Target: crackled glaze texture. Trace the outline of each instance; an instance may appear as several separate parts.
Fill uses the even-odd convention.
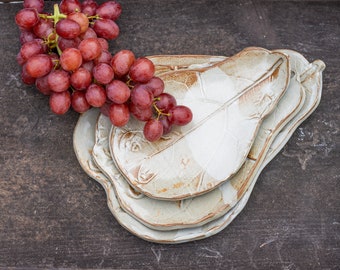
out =
[[[131,121],[122,129],[117,128],[112,129],[110,146],[112,156],[118,168],[134,188],[151,197],[159,199],[176,200],[192,197],[209,191],[226,181],[240,169],[250,149],[263,118],[271,112],[286,90],[290,73],[289,64],[285,55],[278,52],[274,53],[258,48],[249,48],[232,57],[205,69],[190,71],[180,71],[166,74],[162,77],[165,82],[167,92],[174,93],[179,104],[184,103],[193,110],[194,119],[189,125],[176,129],[168,136],[155,143],[150,143],[146,141],[141,133],[141,123],[137,121]]]

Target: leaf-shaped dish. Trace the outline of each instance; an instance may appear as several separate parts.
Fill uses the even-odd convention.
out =
[[[279,152],[298,126],[313,112],[319,103],[321,97],[322,81],[322,72],[324,65],[322,61],[318,60],[309,65],[308,70],[314,69],[313,73],[307,72],[302,85],[306,86],[307,99],[301,111],[287,124],[274,141],[260,169],[254,179],[251,185],[239,202],[227,213],[223,216],[203,226],[195,228],[174,230],[172,231],[158,231],[150,229],[139,222],[123,211],[115,195],[113,187],[110,181],[106,178],[104,174],[93,165],[91,153],[94,145],[94,131],[96,120],[99,114],[99,110],[93,109],[81,115],[74,131],[74,149],[80,164],[88,175],[100,183],[106,192],[108,200],[108,205],[111,211],[121,225],[132,233],[145,240],[154,242],[174,244],[201,239],[214,235],[224,229],[240,212],[244,207],[248,200],[257,178],[264,166]],[[300,72],[302,73],[308,64],[305,58],[297,53],[290,51],[285,51],[292,56],[290,61],[303,67]]]
[[[116,193],[121,205],[124,210],[132,215],[147,226],[154,229],[163,230],[192,227],[204,224],[224,214],[237,203],[249,185],[253,176],[259,167],[269,147],[275,136],[284,126],[290,120],[296,115],[304,104],[305,94],[300,83],[295,75],[291,80],[288,88],[285,94],[269,117],[263,121],[247,159],[235,176],[231,178],[229,182],[223,184],[219,187],[205,194],[191,198],[178,201],[163,201],[150,198],[133,190],[116,168],[109,154],[109,144],[107,135],[112,126],[110,120],[104,115],[99,116],[97,123],[96,134],[96,143],[93,149],[93,157],[95,162],[98,166],[111,180],[116,189]]]
[[[123,128],[113,128],[110,137],[111,154],[116,166],[134,188],[150,197],[167,200],[179,200],[199,195],[207,192],[226,181],[240,169],[249,151],[263,118],[271,112],[286,90],[289,80],[290,69],[287,57],[283,54],[258,48],[249,48],[236,55],[207,68],[196,70],[171,72],[161,76],[165,82],[167,92],[174,94],[180,104],[185,104],[193,110],[194,120],[188,125],[177,129],[169,136],[153,143],[146,141],[141,133],[142,129],[142,123],[132,120]]]

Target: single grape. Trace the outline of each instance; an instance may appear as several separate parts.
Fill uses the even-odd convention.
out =
[[[56,31],[57,34],[61,37],[69,39],[73,39],[79,36],[81,32],[81,28],[79,24],[73,20],[69,19],[63,19],[59,21],[58,21],[55,27]]]
[[[100,55],[100,56],[95,59],[94,60],[95,65],[96,65],[100,63],[105,63],[110,65],[110,64],[112,57],[111,53],[109,51],[103,50]]]
[[[21,78],[24,83],[28,85],[31,85],[35,83],[36,79],[36,78],[33,77],[28,74],[26,69],[26,65],[24,65],[22,70],[21,73]]]
[[[51,90],[48,84],[48,75],[46,75],[42,77],[36,79],[35,83],[36,87],[39,91],[40,92],[45,95],[49,96],[51,94]]]
[[[121,14],[122,10],[121,6],[118,2],[114,1],[109,1],[102,4],[97,8],[96,12],[100,17],[101,18],[109,19],[113,20],[117,20]]]
[[[117,104],[121,104],[127,102],[130,97],[130,92],[131,92],[128,86],[123,82],[119,80],[114,80],[107,84],[106,87],[106,94],[108,99]]]
[[[75,48],[66,48],[62,53],[60,57],[60,64],[64,70],[69,71],[74,71],[78,69],[81,65],[82,63],[82,56],[79,50]]]
[[[73,13],[71,12],[76,12],[81,10],[81,5],[79,1],[77,0],[62,0],[59,6],[61,13],[66,14]]]
[[[67,18],[74,21],[78,23],[80,27],[80,33],[85,33],[89,27],[89,20],[87,16],[83,13],[79,12],[73,12],[69,14],[68,13]]]
[[[109,109],[112,103],[107,101],[100,107],[100,112],[104,115],[108,117],[109,117]]]
[[[87,111],[91,107],[89,103],[87,101],[85,96],[85,92],[81,91],[76,91],[72,94],[71,99],[71,105],[74,110],[79,113],[83,113]]]
[[[90,27],[85,31],[85,32],[79,35],[79,39],[80,38],[83,40],[90,38],[97,38],[97,35],[95,31]]]
[[[148,141],[153,142],[159,140],[163,134],[163,126],[161,122],[157,119],[150,119],[145,123],[143,131],[144,136]]]
[[[67,90],[70,86],[70,77],[69,73],[64,70],[53,70],[48,76],[48,84],[51,90],[55,92],[63,92]]]
[[[92,71],[95,65],[94,61],[86,61],[88,62],[83,62],[81,66],[82,67],[86,69],[87,70],[92,74]]]
[[[82,40],[79,45],[78,48],[81,53],[82,56],[85,62],[86,61],[92,60],[100,56],[102,49],[101,45],[97,38],[89,38]]]
[[[87,89],[90,85],[92,81],[92,77],[91,72],[90,72],[86,69],[82,67],[81,67],[72,73],[70,78],[70,82],[73,88],[77,90],[83,90]]]
[[[113,21],[109,19],[98,19],[100,20],[96,20],[93,26],[94,31],[96,32],[98,36],[106,39],[111,40],[117,38],[119,34],[119,28],[117,24]]]
[[[177,101],[176,101],[175,97],[170,94],[166,93],[163,93],[158,96],[156,101],[155,104],[158,109],[162,112],[167,113],[169,110],[177,105]]]
[[[16,57],[16,60],[19,65],[22,66],[25,64],[26,60],[23,59],[20,53],[21,52],[19,52]]]
[[[130,104],[129,102],[129,109],[132,115],[137,119],[141,121],[147,121],[151,119],[153,115],[152,107],[151,106],[144,109],[141,109],[136,106],[136,105],[131,102]]]
[[[63,51],[68,48],[78,48],[79,45],[81,41],[79,37],[77,37],[73,39],[64,39],[66,38],[59,37],[57,42],[60,50]]]
[[[152,77],[146,84],[150,89],[155,97],[159,96],[164,90],[164,84],[163,80],[158,77]]]
[[[59,92],[61,93],[52,92],[49,99],[49,103],[51,110],[56,114],[60,114],[58,115],[64,114],[68,111],[71,105],[71,96],[69,91]]]
[[[27,72],[31,77],[36,78],[42,77],[46,75],[52,70],[53,66],[52,60],[51,59],[48,55],[44,54],[39,54],[33,56],[28,59],[25,65],[25,68]]]
[[[102,50],[104,50],[108,51],[109,49],[109,44],[107,40],[103,38],[98,38],[98,40],[100,43]]]
[[[87,89],[85,95],[87,101],[91,106],[96,107],[100,107],[104,105],[106,101],[106,94],[105,90],[102,86],[92,83]]]
[[[22,9],[16,14],[15,19],[16,24],[20,27],[28,30],[35,26],[39,21],[39,15],[36,9],[34,8],[26,8]]]
[[[35,40],[24,43],[20,49],[20,53],[23,59],[26,60],[35,55],[44,53],[44,48],[41,43],[40,40],[36,39]]]
[[[109,112],[109,117],[111,122],[114,126],[121,127],[127,124],[129,120],[130,116],[129,109],[127,105],[128,104],[114,104],[114,103],[110,105]]]
[[[160,117],[159,120],[163,126],[163,135],[165,135],[171,132],[172,128],[172,125],[169,120],[167,116],[164,115]]]
[[[108,64],[104,63],[100,63],[95,66],[94,67],[92,71],[94,79],[99,83],[102,84],[106,84],[110,83],[113,79],[114,77],[114,73],[112,67]]]
[[[114,55],[111,61],[111,65],[114,71],[115,75],[120,78],[128,74],[129,70],[131,66],[135,60],[135,56],[133,52],[129,50],[121,50]]]
[[[40,21],[33,27],[33,31],[36,36],[42,39],[46,39],[53,33],[54,29],[54,24],[52,20],[50,19],[40,19]],[[50,39],[53,39],[53,37],[50,37]]]
[[[188,107],[181,105],[179,105],[172,108],[168,111],[169,115],[168,118],[170,123],[174,125],[182,126],[187,124],[192,121],[193,116],[192,112]]]
[[[131,91],[131,102],[135,104],[138,108],[143,109],[145,109],[152,106],[153,100],[153,96],[151,92],[146,86],[142,85],[135,85]]]
[[[39,13],[42,13],[44,8],[44,0],[24,0],[23,4],[24,8],[32,8],[36,9]]]
[[[84,0],[81,4],[81,9],[82,13],[86,14],[88,16],[92,16],[96,15],[96,10],[98,6],[98,4],[93,0]]]
[[[144,83],[148,82],[153,76],[155,71],[155,69],[154,65],[151,60],[147,59],[148,58],[141,57],[136,60],[132,65],[129,71],[129,75],[133,81],[137,82]]]
[[[20,33],[20,41],[21,45],[22,45],[27,42],[32,41],[38,38],[32,31],[22,30]]]

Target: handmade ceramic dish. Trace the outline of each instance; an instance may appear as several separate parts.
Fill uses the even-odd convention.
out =
[[[164,137],[158,141],[151,143],[144,139],[141,122],[133,119],[123,128],[113,128],[110,137],[110,147],[112,157],[118,169],[135,189],[148,196],[156,199],[177,200],[196,196],[210,191],[227,180],[236,173],[244,162],[254,140],[262,120],[273,110],[285,91],[289,82],[290,71],[287,56],[278,52],[273,53],[259,48],[249,48],[236,55],[209,67],[199,70],[183,70],[169,73],[159,76],[165,81],[166,91],[175,95],[179,104],[185,104],[193,110],[194,118],[190,124],[174,130],[170,136]]]
[[[74,133],[74,148],[79,161],[81,165],[88,174],[102,184],[107,193],[108,199],[108,205],[120,224],[133,233],[146,240],[155,242],[174,243],[179,243],[204,238],[217,233],[228,225],[244,207],[249,197],[257,177],[266,163],[268,163],[283,146],[297,127],[318,105],[321,95],[323,62],[317,61],[311,65],[300,55],[289,51],[292,56],[290,61],[296,65],[309,66],[308,70],[305,74],[303,84],[307,89],[307,100],[298,115],[287,124],[274,141],[261,167],[255,176],[249,188],[239,202],[228,213],[212,222],[205,224],[207,225],[197,227],[193,229],[184,229],[162,232],[150,229],[128,215],[121,209],[113,191],[112,183],[93,165],[91,154],[91,150],[94,144],[94,127],[99,113],[95,110],[91,110],[80,117]]]
[[[191,227],[202,225],[226,213],[229,209],[233,207],[244,193],[267,151],[271,142],[286,123],[296,115],[304,103],[305,95],[301,86],[294,75],[291,81],[288,89],[278,105],[270,116],[263,121],[247,159],[235,176],[231,178],[229,182],[223,184],[219,187],[205,194],[191,198],[178,201],[163,201],[150,198],[134,190],[126,181],[115,166],[111,158],[109,151],[108,133],[112,126],[111,122],[106,116],[102,115],[98,117],[96,132],[96,141],[93,151],[93,157],[95,162],[98,166],[111,180],[116,189],[117,196],[122,207],[125,211],[131,214],[141,222],[149,227],[160,230],[166,230]]]

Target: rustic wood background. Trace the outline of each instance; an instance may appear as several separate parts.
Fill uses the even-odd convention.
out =
[[[203,240],[177,245],[163,245],[146,242],[129,233],[118,224],[108,209],[104,189],[84,173],[77,160],[72,147],[72,132],[79,117],[72,111],[61,117],[52,114],[48,107],[48,99],[37,92],[33,87],[24,85],[20,80],[20,70],[15,60],[19,47],[19,32],[14,22],[15,13],[22,7],[22,3],[0,3],[0,10],[0,104],[1,108],[0,121],[0,269],[104,269],[340,269],[340,197],[339,117],[340,57],[340,1],[252,1],[200,0],[194,1],[172,0],[163,1],[151,0],[120,0],[124,11],[118,22],[121,29],[120,37],[110,45],[112,52],[122,49],[132,49],[138,56],[158,54],[200,54],[231,55],[248,46],[260,46],[270,49],[287,48],[299,51],[309,60],[322,59],[325,63],[323,95],[320,105],[311,117],[300,126],[286,146],[262,173],[246,207],[230,226],[215,236]],[[46,6],[50,11],[53,2],[49,2]]]

